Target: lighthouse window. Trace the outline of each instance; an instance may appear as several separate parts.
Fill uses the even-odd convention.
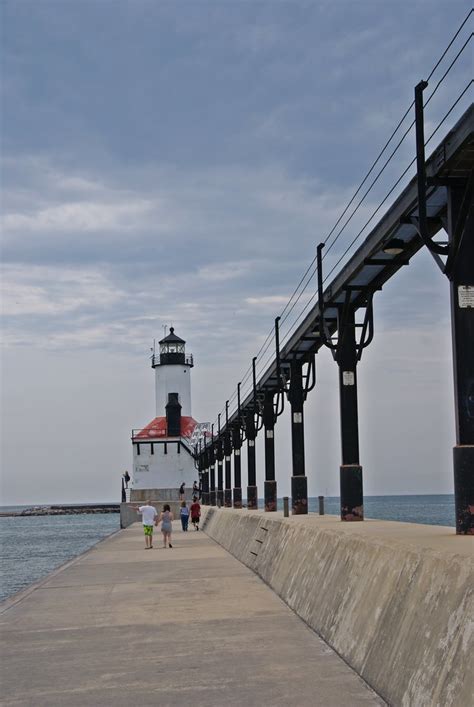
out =
[[[160,353],[165,354],[176,354],[174,353],[185,354],[185,345],[180,343],[174,342],[166,342],[161,344],[160,345]]]
[[[138,442],[137,447],[137,455],[140,455],[140,445]]]

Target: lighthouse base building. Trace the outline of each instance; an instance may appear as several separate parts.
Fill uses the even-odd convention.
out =
[[[192,454],[191,439],[197,423],[192,417],[181,417],[178,431],[169,429],[169,419],[165,417],[157,417],[144,428],[136,432],[132,438],[133,448],[133,465],[131,495],[131,499],[141,500],[150,497],[156,496],[157,491],[170,491],[169,494],[157,494],[163,498],[172,498],[183,482],[190,494],[193,483],[198,478]]]
[[[192,355],[187,355],[185,349],[185,341],[178,337],[171,327],[170,334],[159,342],[159,353],[153,353],[152,364],[155,374],[156,417],[144,427],[132,430],[133,462],[130,487],[130,503],[142,502],[148,499],[155,504],[167,502],[171,504],[176,517],[179,501],[179,488],[184,482],[186,499],[191,500],[193,483],[199,479],[193,455],[194,446],[209,425],[196,423],[191,413],[191,371],[194,365]],[[123,508],[122,527],[126,526],[127,509]]]

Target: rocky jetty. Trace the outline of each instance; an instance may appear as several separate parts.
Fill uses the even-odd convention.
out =
[[[10,511],[0,512],[0,517],[44,516],[57,515],[101,514],[108,513],[120,513],[120,504],[85,504],[83,505],[61,505],[35,506],[18,511]]]

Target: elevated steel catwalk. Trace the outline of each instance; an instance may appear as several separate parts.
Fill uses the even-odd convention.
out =
[[[423,247],[423,242],[414,225],[408,222],[418,215],[417,179],[414,177],[324,292],[324,318],[331,336],[337,331],[337,320],[338,308],[350,295],[350,301],[357,309],[363,307],[372,293],[381,289],[384,284]],[[458,122],[426,161],[426,172],[429,185],[427,196],[427,215],[430,220],[431,235],[435,236],[446,222],[448,203],[446,180],[467,179],[474,165],[474,104],[471,105]],[[323,346],[319,333],[320,310],[317,302],[304,320],[296,329],[282,349],[280,354],[282,369],[288,369],[290,361],[318,351]],[[277,377],[277,367],[275,359],[256,383],[259,396],[268,391],[277,393],[279,388]],[[390,255],[382,249],[394,238],[401,240],[404,245],[402,254]],[[241,414],[245,415],[254,405],[253,390],[241,403]],[[237,409],[229,417],[229,428],[237,421]]]

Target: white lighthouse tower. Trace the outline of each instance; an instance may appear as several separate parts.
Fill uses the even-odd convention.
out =
[[[169,393],[178,393],[178,397],[181,408],[181,416],[191,417],[191,393],[190,372],[193,367],[193,355],[186,355],[185,348],[185,341],[176,335],[173,327],[170,327],[170,334],[159,342],[159,355],[152,355],[152,367],[155,371],[156,415],[159,416],[163,414],[169,401]]]
[[[191,371],[193,367],[193,357],[185,352],[185,341],[176,335],[172,326],[169,334],[159,342],[159,353],[153,353],[151,364],[155,374],[156,416],[147,426],[132,432],[133,456],[133,465],[130,501],[141,501],[148,499],[159,501],[176,501],[179,486],[184,482],[189,496],[194,480],[198,480],[192,452],[191,439],[197,427],[198,423],[193,419],[191,411]]]

